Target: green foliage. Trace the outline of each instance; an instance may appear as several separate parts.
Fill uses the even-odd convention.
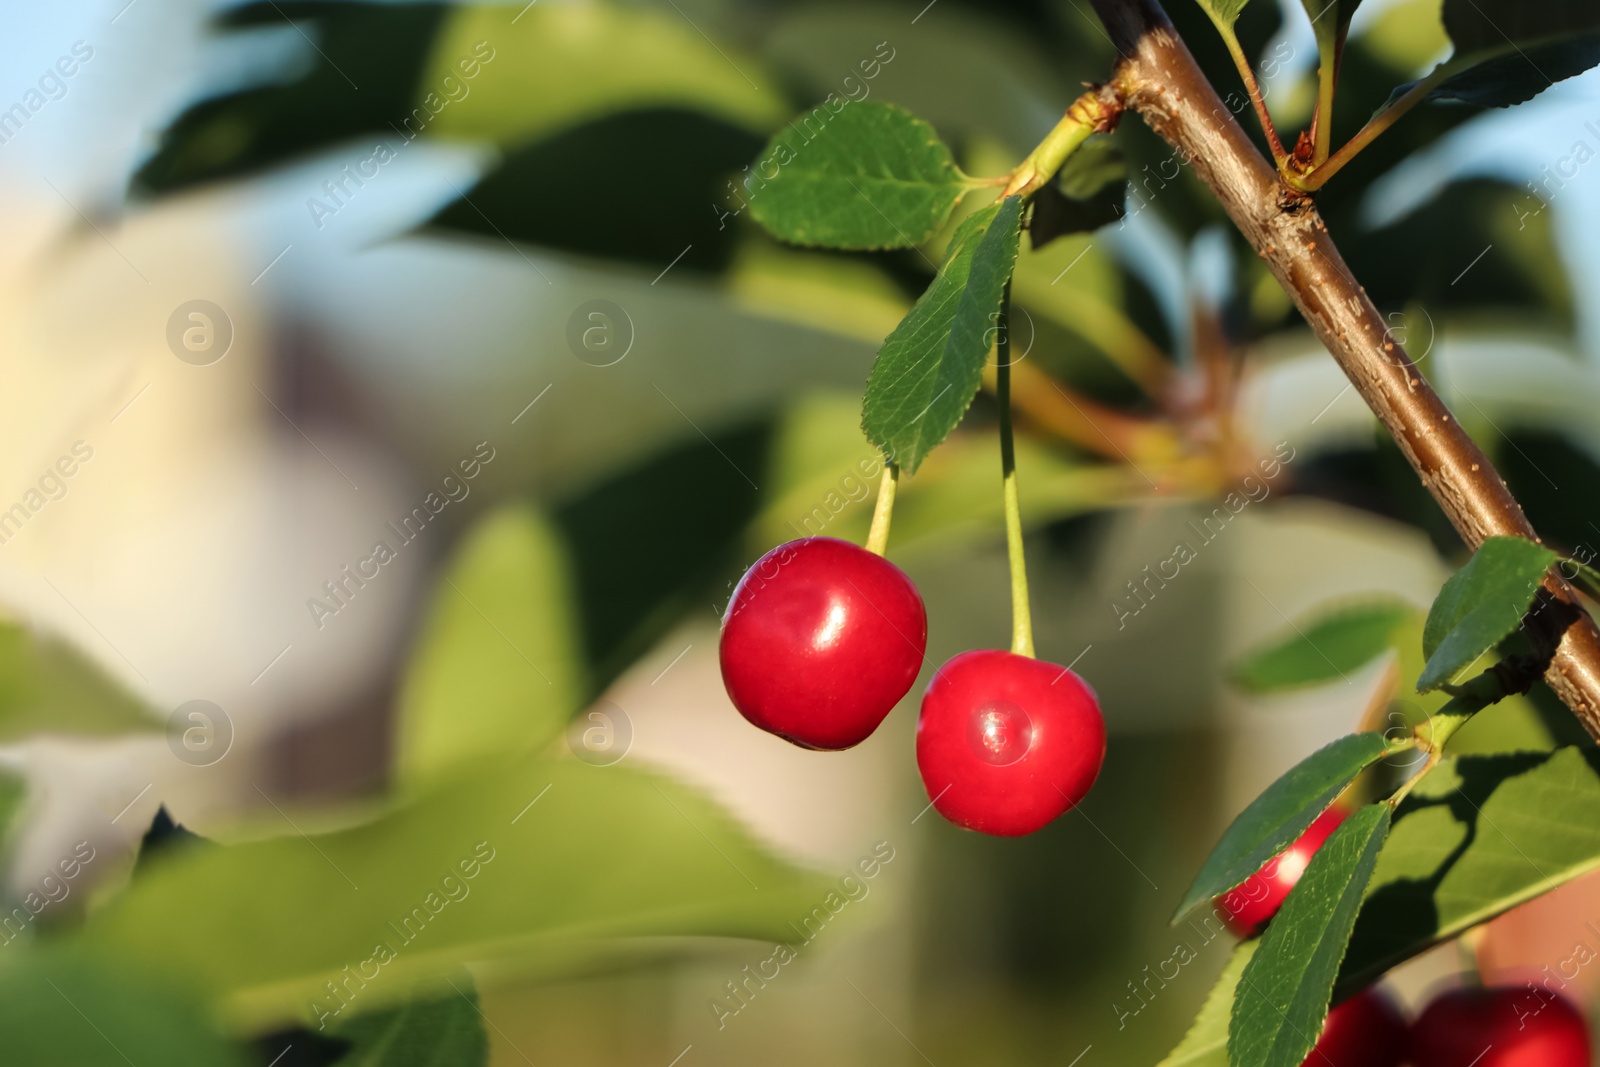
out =
[[[126,1067],[132,1065],[181,1064],[185,1067],[245,1067],[232,1044],[216,1032],[199,1003],[145,971],[119,969],[75,955],[56,953],[17,956],[15,947],[6,966],[0,969],[0,1024],[6,1067]]]
[[[1517,0],[1445,0],[1442,13],[1445,28],[1455,48],[1455,54],[1436,72],[1446,77],[1428,93],[1427,99],[1465,103],[1480,107],[1505,107],[1526,101],[1556,83],[1600,64],[1600,7],[1589,0],[1554,0],[1544,3],[1522,3]]]
[[[27,784],[24,778],[9,772],[0,772],[0,854],[9,843],[12,832],[17,827],[18,817],[23,810],[27,799]]]
[[[1415,788],[1398,810],[1393,831],[1380,859],[1339,980],[1343,994],[1363,987],[1387,969],[1500,913],[1600,867],[1600,758],[1592,749],[1564,748],[1555,752],[1449,758]]]
[[[420,643],[411,658],[399,702],[398,770],[404,780],[423,777],[508,749],[532,750],[559,734],[585,695],[569,576],[571,569],[558,534],[534,509],[511,504],[484,517],[463,540],[439,581]]]
[[[1557,554],[1533,542],[1513,537],[1489,537],[1466,565],[1444,584],[1430,611],[1424,628],[1423,643],[1427,664],[1417,684],[1420,691],[1430,691],[1444,685],[1518,627],[1548,566],[1557,559]]]
[[[441,999],[410,1002],[392,1009],[358,1016],[343,1024],[329,1029],[334,1036],[352,1043],[350,1050],[333,1067],[485,1067],[488,1062],[488,1039],[470,977],[463,974],[446,979],[455,990]]]
[[[1525,45],[1544,38],[1600,31],[1600,9],[1589,0],[1542,0],[1538,3],[1522,3],[1517,0],[1443,0],[1442,17],[1446,30],[1456,48],[1463,54],[1503,47],[1510,43]]]
[[[1392,818],[1388,804],[1368,805],[1350,817],[1321,847],[1261,939],[1261,946],[1243,970],[1229,1029],[1229,1055],[1232,1067],[1300,1067],[1322,1029],[1338,970]]]
[[[1362,0],[1302,0],[1302,4],[1311,20],[1322,64],[1336,70],[1351,20]]]
[[[927,454],[957,426],[980,386],[984,364],[995,341],[995,328],[1006,286],[1018,254],[1022,200],[1010,197],[970,215],[956,231],[940,273],[881,348],[869,379],[863,403],[863,430],[908,473],[914,473]]]
[[[1296,622],[1292,632],[1284,635],[1278,641],[1242,658],[1233,668],[1232,679],[1244,689],[1260,694],[1306,685],[1321,684],[1348,675],[1395,646],[1396,641],[1419,612],[1409,604],[1395,599],[1383,599],[1342,606]]]
[[[158,729],[160,725],[151,710],[74,648],[58,638],[41,635],[17,623],[0,621],[0,743],[43,733],[99,735]]]
[[[1228,1030],[1237,988],[1241,975],[1261,944],[1258,938],[1238,944],[1215,985],[1207,997],[1194,1021],[1182,1040],[1157,1067],[1230,1067],[1227,1052]]]
[[[1238,19],[1249,0],[1196,0],[1199,5],[1219,28],[1230,28]]]
[[[868,101],[844,105],[836,114],[824,105],[798,117],[776,134],[753,167],[753,180],[747,186],[753,216],[778,238],[802,245],[858,250],[912,247],[931,239],[970,186],[932,126],[898,106]]]
[[[1378,733],[1358,733],[1341,738],[1318,750],[1280,777],[1240,813],[1217,844],[1174,915],[1174,924],[1197,905],[1237,886],[1292,843],[1327,808],[1361,771],[1395,749]]]
[[[339,1007],[323,987],[346,968],[369,975],[350,1003],[363,1012],[448,989],[443,980],[471,961],[495,965],[499,974],[581,967],[614,948],[615,937],[792,937],[788,923],[820,901],[828,884],[773,857],[707,798],[670,780],[617,767],[594,768],[575,761],[484,760],[449,783],[366,824],[312,836],[292,835],[173,855],[92,915],[74,941],[85,948],[205,992],[226,1016],[244,1025],[300,1020],[316,1024]]]
[[[689,108],[751,130],[765,130],[780,121],[785,106],[759,66],[746,59],[736,63],[727,58],[731,44],[713,42],[672,11],[597,4],[557,6],[446,5],[447,13],[416,81],[414,104],[440,109],[426,127],[429,136],[492,141],[506,146],[525,143],[606,115],[642,108]],[[450,85],[463,82],[462,62],[477,60],[483,68],[464,99],[438,105]]]

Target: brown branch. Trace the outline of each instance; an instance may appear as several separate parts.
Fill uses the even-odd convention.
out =
[[[1539,539],[1498,473],[1412,363],[1342,259],[1311,199],[1283,185],[1220,99],[1155,0],[1091,0],[1121,56],[1114,79],[1127,101],[1211,190],[1240,231],[1263,258],[1304,317],[1394,440],[1465,542],[1474,548],[1492,534]],[[1598,741],[1600,737],[1600,632],[1582,611],[1568,626],[1561,612],[1539,612],[1534,624],[1566,627],[1546,635],[1560,643],[1545,680]],[[1574,591],[1553,572],[1545,577],[1545,589],[1558,600],[1577,605]]]

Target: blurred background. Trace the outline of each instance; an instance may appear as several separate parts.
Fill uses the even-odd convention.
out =
[[[1179,1039],[1232,943],[1166,925],[1183,890],[1229,819],[1282,770],[1332,737],[1430,706],[1401,694],[1395,654],[1314,690],[1257,695],[1230,681],[1230,664],[1328,603],[1387,597],[1423,610],[1464,550],[1411,472],[1198,182],[1131,116],[1110,139],[1095,197],[1062,195],[1072,231],[1023,256],[1016,277],[1020,472],[1040,656],[1075,667],[1100,693],[1112,738],[1104,775],[1084,805],[1026,840],[993,840],[953,828],[927,809],[912,753],[915,699],[846,754],[807,753],[749,727],[724,696],[715,659],[719,615],[741,571],[771,546],[806,532],[861,539],[871,508],[857,405],[875,350],[930,279],[939,248],[852,256],[780,246],[750,220],[738,178],[781,124],[830,97],[892,101],[931,121],[974,176],[1008,171],[1111,64],[1110,46],[1082,0],[846,4],[724,0],[454,4],[99,0],[71,5],[7,5],[0,58],[0,351],[0,601],[8,620],[0,763],[13,783],[5,886],[19,900],[80,840],[98,850],[72,909],[117,893],[157,809],[223,843],[359,822],[403,792],[404,768],[463,741],[448,725],[416,719],[418,660],[430,626],[477,626],[565,693],[554,758],[658,771],[707,796],[778,860],[836,883],[866,857],[894,857],[778,977],[736,999],[728,986],[773,952],[772,940],[664,937],[644,951],[554,954],[511,976],[477,973],[494,1063],[1154,1063]],[[1600,178],[1600,80],[1590,73],[1514,111],[1417,110],[1331,183],[1318,200],[1354,272],[1552,542],[1571,551],[1600,542],[1590,503],[1600,491]],[[1002,646],[1009,622],[994,405],[981,394],[960,431],[902,488],[890,556],[918,581],[930,609],[929,667],[966,648]],[[1366,0],[1346,56],[1335,141],[1447,50],[1435,0]],[[1302,128],[1315,100],[1315,44],[1299,3],[1260,0],[1239,24],[1281,129]],[[1559,961],[1600,906],[1600,887],[1581,881],[1494,924],[1482,958],[1509,974]],[[1487,750],[1585,743],[1566,712],[1539,691],[1461,736]],[[1222,93],[1242,102],[1235,72],[1197,5],[1171,0],[1170,14]],[[473,552],[510,525],[537,552],[515,581],[473,569]],[[1411,1000],[1455,972],[1451,950],[1408,964],[1392,981]],[[536,615],[523,631],[471,598],[478,591]],[[1175,579],[1148,579],[1181,541],[1195,550]],[[1249,490],[1211,537],[1195,532],[1228,494]],[[653,870],[620,857],[619,877],[648,884]],[[604,728],[603,759],[580,731]]]

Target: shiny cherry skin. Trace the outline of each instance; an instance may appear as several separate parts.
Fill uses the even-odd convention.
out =
[[[1588,1067],[1591,1060],[1591,1043],[1586,1021],[1580,1010],[1568,999],[1539,984],[1451,990],[1433,999],[1413,1025],[1410,1038],[1410,1062],[1417,1067],[1538,1067]]]
[[[924,695],[917,729],[916,754],[923,782],[933,805],[949,822],[995,836],[1019,836],[1035,832],[1075,805],[1086,795],[1100,772],[1106,749],[1106,727],[1095,694],[1080,677],[1062,666],[999,650],[976,650],[957,655],[937,670]]]
[[[1230,930],[1243,939],[1255,936],[1276,913],[1304,872],[1315,852],[1349,815],[1347,810],[1336,803],[1316,818],[1295,842],[1239,886],[1218,897],[1216,902]]]
[[[914,684],[924,657],[927,633],[925,605],[910,578],[886,559],[848,542],[824,536],[791,541],[767,553],[746,572],[734,592],[722,622],[720,660],[725,687],[736,708],[754,725],[808,749],[846,750],[866,739]]]
[[[1334,1007],[1328,1016],[1324,1029],[1313,1050],[1303,1062],[1302,1067],[1399,1067],[1407,1052],[1408,1028],[1405,1019],[1391,997],[1376,989],[1369,988]]]

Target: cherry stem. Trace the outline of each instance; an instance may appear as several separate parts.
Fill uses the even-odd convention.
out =
[[[1086,91],[1070,105],[1063,117],[1044,139],[1012,172],[1004,186],[1001,198],[1017,195],[1031,196],[1055,176],[1070,155],[1080,147],[1094,132],[1111,128],[1120,112],[1120,104],[1106,99],[1098,86]]]
[[[1374,140],[1419,103],[1423,101],[1433,89],[1455,71],[1443,63],[1388,106],[1375,114],[1357,134],[1308,173],[1302,175],[1284,174],[1290,185],[1304,192],[1313,192],[1319,189]]]
[[[1240,75],[1268,143],[1269,148],[1276,164],[1281,168],[1288,157],[1267,108],[1251,63],[1243,50],[1232,25],[1219,21],[1213,17],[1213,21]]]
[[[1024,553],[1010,404],[1010,359],[1009,326],[1010,280],[1005,286],[997,322],[997,358],[996,395],[998,403],[1005,517],[1013,613],[1012,653],[1032,658],[1035,654]]]
[[[865,548],[872,553],[882,556],[886,554],[889,536],[893,506],[896,493],[899,470],[897,464],[888,461],[885,465],[876,500],[874,512]]]

